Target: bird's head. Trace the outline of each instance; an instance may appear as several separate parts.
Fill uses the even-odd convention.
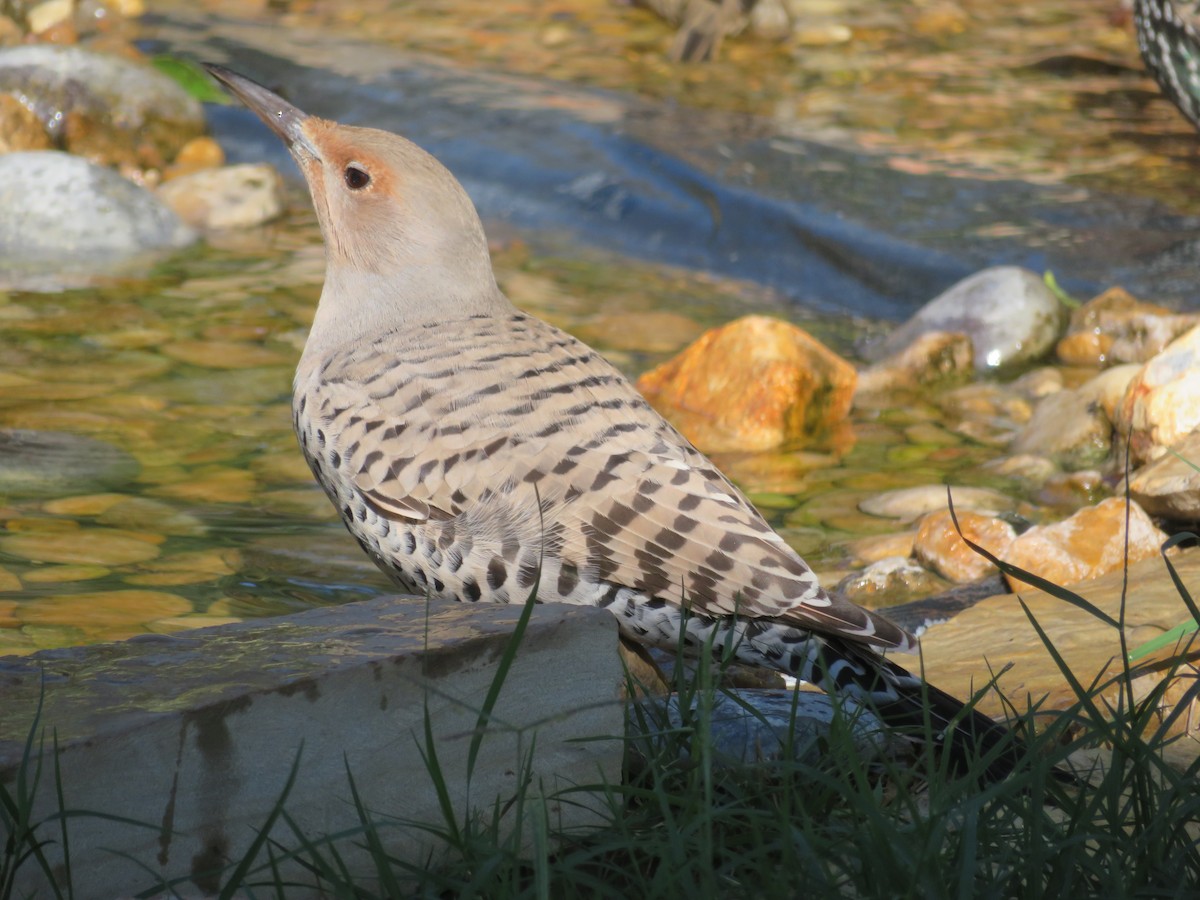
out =
[[[492,312],[499,303],[507,306],[496,287],[483,229],[473,204],[455,177],[428,153],[404,138],[382,130],[348,126],[307,114],[256,82],[220,66],[206,65],[209,72],[268,125],[284,141],[308,183],[326,246],[327,276],[321,306],[336,305],[339,316],[354,319],[374,313],[380,320],[375,326]]]

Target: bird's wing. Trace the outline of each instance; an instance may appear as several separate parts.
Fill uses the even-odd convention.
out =
[[[914,638],[879,616],[825,593],[804,561],[783,541],[735,486],[645,402],[628,381],[593,350],[549,325],[528,319],[521,332],[503,335],[501,358],[481,369],[478,362],[425,363],[415,350],[407,354],[418,362],[398,367],[382,346],[377,359],[364,350],[315,378],[309,397],[322,417],[343,423],[327,440],[353,484],[380,513],[415,522],[473,514],[491,507],[526,516],[525,534],[539,527],[554,531],[554,551],[603,582],[637,588],[705,614],[771,618],[879,647],[913,647]],[[497,339],[487,334],[472,336],[469,347]],[[473,518],[474,526],[488,531],[488,522]]]
[[[570,476],[578,496],[561,511],[565,537],[563,555],[574,555],[606,581],[639,588],[652,595],[684,603],[699,614],[773,618],[801,627],[885,648],[915,648],[915,639],[894,624],[845,600],[827,595],[801,557],[778,536],[749,501],[702,456],[680,453],[673,448],[664,453],[609,443],[602,454],[580,454]]]

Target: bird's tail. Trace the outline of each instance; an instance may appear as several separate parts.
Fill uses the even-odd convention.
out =
[[[972,775],[986,781],[1000,781],[1014,772],[1029,756],[1022,740],[1008,728],[869,649],[848,641],[826,640],[820,654],[818,686],[829,692],[863,702],[887,724],[916,742],[933,741],[938,752],[944,756],[951,771],[960,775]]]

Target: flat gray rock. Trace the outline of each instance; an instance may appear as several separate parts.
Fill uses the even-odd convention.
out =
[[[152,193],[109,170],[81,158],[54,151],[11,153],[0,156],[0,274],[0,286],[37,290],[56,290],[86,280],[87,276],[114,273],[154,253],[185,246],[196,239],[195,233]]]

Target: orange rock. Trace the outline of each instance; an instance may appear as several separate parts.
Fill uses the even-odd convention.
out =
[[[826,431],[844,419],[849,411],[856,383],[855,368],[798,327],[774,318],[749,316],[707,332],[676,357],[642,376],[637,385],[647,399],[693,442],[708,451],[761,450]]]
[[[1176,340],[1142,367],[1128,384],[1122,401],[1116,412],[1115,431],[1118,436],[1129,434],[1130,450],[1135,464],[1156,459],[1200,426],[1200,367],[1196,364],[1200,356],[1200,325]]]
[[[848,542],[846,547],[850,554],[851,564],[856,566],[874,563],[886,558],[893,557],[907,558],[913,553],[914,534],[910,531],[905,532],[871,535]]]
[[[163,182],[185,174],[205,169],[215,168],[224,164],[225,158],[223,150],[213,138],[206,136],[200,136],[189,141],[180,149],[173,162],[163,173]]]
[[[1058,355],[1063,362],[1072,365],[1109,365],[1115,363],[1144,362],[1163,349],[1166,345],[1200,321],[1195,314],[1178,314],[1164,307],[1141,301],[1120,287],[1112,287],[1072,312],[1067,336],[1059,344]]]
[[[948,510],[931,512],[921,519],[914,545],[914,552],[918,560],[952,582],[967,583],[981,580],[996,571],[997,567],[966,544],[960,536]],[[964,510],[957,512],[959,527],[966,538],[1003,558],[1016,535],[1012,526],[1000,519]]]
[[[9,94],[0,94],[0,153],[51,149],[53,145],[49,136],[39,118],[15,97]]]
[[[1007,562],[1059,585],[1069,585],[1098,577],[1122,567],[1124,561],[1126,508],[1122,498],[1108,498],[1095,506],[1083,508],[1067,519],[1051,525],[1035,527],[1016,538],[1002,556]],[[1129,511],[1128,560],[1132,563],[1157,555],[1167,536],[1157,528],[1138,504],[1131,500]],[[1019,580],[1005,576],[1014,592],[1030,587]]]
[[[1111,336],[1091,331],[1081,331],[1066,335],[1058,343],[1056,349],[1057,358],[1065,365],[1078,366],[1101,367],[1106,364],[1114,340]]]

